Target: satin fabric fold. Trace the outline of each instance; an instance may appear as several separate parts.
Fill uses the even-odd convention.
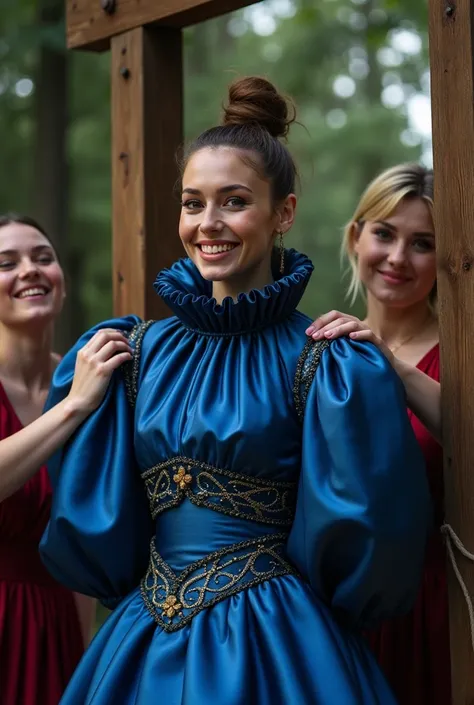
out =
[[[150,536],[153,530],[143,487],[135,461],[133,445],[133,414],[127,399],[123,381],[118,374],[112,381],[101,406],[76,432],[70,441],[51,458],[48,464],[48,470],[53,488],[52,515],[41,544],[59,548],[58,554],[53,550],[45,557],[44,548],[39,548],[48,569],[65,585],[78,592],[96,597],[109,606],[128,594],[138,583],[147,566]],[[90,330],[66,356],[56,370],[46,407],[53,406],[66,396],[71,386],[77,352],[103,326],[99,325]],[[139,319],[131,316],[121,320],[113,320],[107,326],[127,333]]]
[[[405,394],[400,380],[393,374],[388,362],[374,346],[338,339],[323,354],[307,399],[303,433],[303,453],[297,511],[288,544],[289,554],[317,592],[340,614],[361,629],[388,617],[406,613],[415,601],[422,571],[422,561],[406,561],[407,545],[419,558],[424,552],[432,519],[431,505],[426,499],[428,490],[421,449],[411,429],[405,405]],[[343,534],[351,538],[347,541],[342,540]]]
[[[298,359],[303,349],[308,319],[295,310],[313,268],[305,256],[289,251],[285,276],[265,289],[240,296],[238,302],[218,307],[190,261],[182,261],[159,276],[156,287],[177,316],[151,325],[142,341],[136,405],[129,406],[123,376],[117,373],[103,403],[52,462],[51,475],[55,490],[51,521],[42,542],[42,557],[52,574],[67,584],[117,606],[89,648],[64,698],[64,705],[103,705],[115,702],[138,705],[204,705],[210,702],[231,704],[392,705],[395,700],[355,626],[408,607],[420,573],[429,512],[429,498],[421,459],[406,414],[400,382],[379,352],[370,346],[340,341],[325,351],[307,403],[303,430],[296,412],[293,385]],[[283,530],[242,516],[195,505],[186,495],[151,521],[141,474],[174,460],[177,468],[153,491],[165,493],[180,465],[199,468],[199,464],[262,481],[300,483],[296,514],[288,544],[288,557],[298,569],[298,575],[281,575],[247,588],[197,613],[189,623],[169,633],[154,620],[142,597],[138,583],[145,572],[150,538],[154,536],[157,553],[177,572],[220,548]],[[76,353],[97,327],[80,340],[56,371],[50,405],[65,396],[72,380]],[[102,325],[130,332],[137,319],[130,317],[106,322]],[[399,567],[403,558],[404,575],[388,571],[391,559]]]

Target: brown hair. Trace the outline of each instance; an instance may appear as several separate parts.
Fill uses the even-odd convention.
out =
[[[0,228],[4,227],[11,224],[20,224],[24,225],[29,226],[39,231],[52,245],[50,237],[40,223],[33,218],[29,216],[12,212],[4,214],[0,214]]]
[[[295,121],[296,111],[293,103],[282,96],[268,80],[258,77],[247,77],[234,81],[229,88],[228,103],[225,107],[221,125],[209,129],[204,132],[190,144],[185,152],[182,168],[183,170],[192,155],[205,148],[229,147],[257,155],[258,160],[247,159],[251,166],[262,173],[271,183],[273,201],[279,202],[294,192],[297,175],[297,170],[293,159],[288,149],[281,141],[287,137],[291,123]]]
[[[11,224],[18,224],[28,226],[33,228],[40,232],[46,239],[49,243],[56,256],[57,261],[61,262],[55,246],[47,232],[41,224],[33,218],[27,215],[10,212],[5,214],[0,214],[0,229]]]

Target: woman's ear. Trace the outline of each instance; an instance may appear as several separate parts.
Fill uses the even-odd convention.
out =
[[[294,222],[296,211],[297,199],[295,194],[289,194],[283,202],[278,206],[279,222],[278,231],[284,234],[290,230]]]
[[[353,221],[350,225],[349,229],[348,246],[350,253],[354,254],[358,254],[358,246],[360,238],[363,228],[363,224]]]

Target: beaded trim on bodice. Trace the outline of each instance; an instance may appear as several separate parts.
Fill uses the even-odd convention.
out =
[[[298,360],[296,370],[294,382],[293,393],[296,410],[300,422],[302,422],[304,417],[304,412],[309,391],[312,384],[324,350],[329,347],[330,341],[326,339],[319,341],[315,341],[309,337]]]
[[[228,597],[271,578],[292,573],[293,569],[285,558],[286,533],[268,535],[224,547],[187,566],[180,574],[176,574],[157,552],[154,538],[151,544],[148,570],[141,582],[140,589],[144,602],[154,620],[166,631],[174,631],[183,627],[199,612]],[[270,481],[217,468],[202,462],[183,457],[176,457],[161,463],[142,473],[153,518],[187,500],[195,504],[241,519],[290,528],[294,517],[297,483]]]
[[[177,506],[186,498],[196,505],[203,506],[228,515],[271,525],[291,526],[295,509],[297,483],[281,482],[249,476],[214,467],[205,463],[182,457],[176,457],[157,465],[142,473],[153,519],[164,510]]]
[[[159,556],[153,539],[150,550],[150,562],[147,572],[140,585],[141,594],[145,604],[153,618],[165,631],[172,632],[180,629],[192,620],[197,613],[243,590],[275,577],[296,573],[285,557],[285,550],[287,534],[270,535],[234,544],[214,552],[191,564],[177,576],[167,563]]]
[[[155,321],[153,320],[147,320],[139,323],[135,325],[128,336],[129,342],[133,349],[133,359],[122,366],[122,370],[124,378],[127,398],[132,408],[135,406],[138,389],[138,382],[141,354],[141,348],[144,336],[146,332]]]

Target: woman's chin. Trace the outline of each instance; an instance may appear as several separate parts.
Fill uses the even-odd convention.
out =
[[[235,267],[223,266],[223,265],[199,262],[200,263],[195,263],[201,275],[206,281],[215,282],[224,282],[229,279],[231,279],[238,273]]]
[[[375,299],[380,303],[389,307],[398,308],[407,308],[414,303],[411,298],[389,291],[390,292],[385,291],[379,292],[375,295]]]

